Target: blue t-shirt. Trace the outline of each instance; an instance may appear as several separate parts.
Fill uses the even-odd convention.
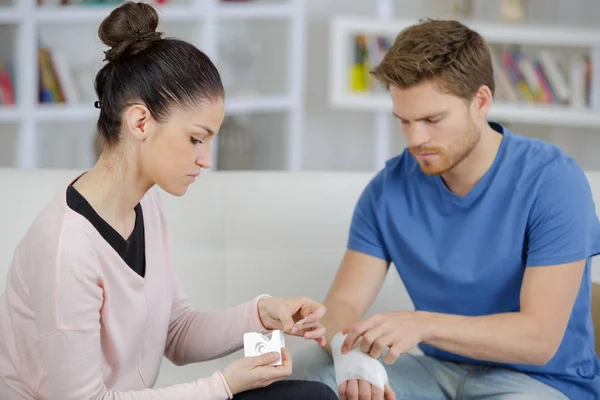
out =
[[[407,151],[390,160],[365,188],[354,211],[347,248],[393,262],[417,310],[472,316],[477,316],[520,311],[520,291],[525,268],[553,265],[587,259],[583,280],[563,339],[555,356],[544,366],[500,364],[469,359],[425,344],[419,346],[425,354],[444,360],[501,366],[524,372],[559,390],[572,399],[598,398],[600,394],[600,363],[594,351],[594,335],[590,309],[591,299],[591,257],[600,253],[600,224],[597,217],[590,187],[584,173],[574,160],[554,145],[512,133],[502,125],[491,123],[492,127],[503,135],[499,151],[490,169],[465,197],[457,196],[446,187],[441,177],[424,175],[414,157]]]

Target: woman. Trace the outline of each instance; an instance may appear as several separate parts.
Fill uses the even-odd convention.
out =
[[[0,398],[4,400],[24,399],[99,400],[273,398],[336,398],[331,390],[315,382],[278,381],[292,374],[290,354],[282,349],[283,366],[269,366],[277,359],[271,354],[237,360],[205,379],[153,390],[163,354],[178,365],[217,358],[239,349],[245,332],[279,329],[324,344],[324,327],[318,322],[325,312],[323,306],[311,300],[263,296],[225,311],[208,313],[192,311],[171,266],[169,236],[157,186],[169,193],[181,197],[202,169],[211,165],[210,145],[224,118],[223,87],[216,68],[204,53],[186,42],[163,38],[157,33],[158,15],[151,6],[141,3],[128,3],[114,10],[100,25],[99,36],[111,49],[105,52],[107,63],[98,73],[95,81],[100,113],[97,127],[105,146],[96,166],[72,181],[37,218],[15,251],[6,290],[0,302]]]

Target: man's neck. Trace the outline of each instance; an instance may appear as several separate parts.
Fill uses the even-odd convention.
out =
[[[453,193],[459,196],[464,196],[469,193],[491,167],[497,155],[503,137],[504,136],[486,124],[482,129],[480,139],[475,148],[470,152],[468,156],[452,169],[441,175],[446,185]]]

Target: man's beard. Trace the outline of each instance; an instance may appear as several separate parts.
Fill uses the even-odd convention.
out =
[[[452,144],[445,150],[439,147],[432,147],[422,146],[409,148],[409,150],[418,162],[421,169],[425,174],[431,176],[440,175],[452,169],[467,157],[473,150],[479,142],[481,134],[475,125],[471,121],[468,133]],[[434,153],[438,156],[431,160],[420,160],[414,155],[417,153]]]

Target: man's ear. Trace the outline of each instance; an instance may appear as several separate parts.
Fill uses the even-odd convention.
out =
[[[486,119],[493,102],[493,96],[491,91],[489,87],[483,84],[475,93],[471,104],[473,108],[474,114],[477,118],[482,119]]]
[[[148,135],[150,122],[152,118],[151,114],[145,105],[138,104],[134,104],[127,109],[125,113],[125,118],[124,120],[127,131],[136,139],[142,141],[146,139]]]

